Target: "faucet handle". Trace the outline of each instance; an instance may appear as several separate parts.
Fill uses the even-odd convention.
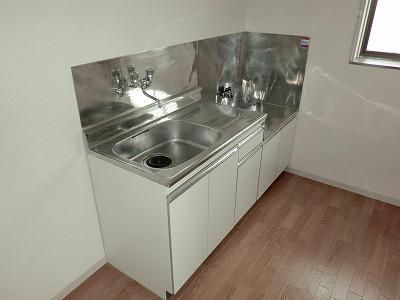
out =
[[[128,72],[129,75],[133,73],[136,73],[136,70],[135,65],[131,64],[129,64],[127,68]]]
[[[137,82],[139,78],[139,74],[136,70],[135,66],[132,64],[131,64],[127,66],[128,72],[128,78],[130,82],[131,87],[135,87],[136,83]]]
[[[146,70],[146,77],[150,79],[152,79],[152,76],[153,78],[155,72],[154,68],[150,67],[147,67]]]

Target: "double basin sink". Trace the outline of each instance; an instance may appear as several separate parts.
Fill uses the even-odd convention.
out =
[[[111,159],[110,162],[118,161],[120,166],[124,167],[151,180],[168,187],[173,185],[198,167],[218,153],[223,151],[230,143],[244,133],[265,120],[266,114],[228,107],[216,104],[199,101],[167,117],[156,121],[139,129],[135,129],[101,144],[91,149],[95,153],[99,153]]]

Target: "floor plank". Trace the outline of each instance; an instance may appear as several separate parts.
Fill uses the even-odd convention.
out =
[[[400,208],[288,173],[283,173],[194,274],[173,299],[393,299],[400,299]],[[69,295],[65,299],[157,299],[156,295],[146,289],[108,264],[100,269]]]
[[[331,290],[326,288],[322,286],[319,286],[314,297],[314,300],[327,300],[331,298],[331,296],[330,298],[332,292]]]

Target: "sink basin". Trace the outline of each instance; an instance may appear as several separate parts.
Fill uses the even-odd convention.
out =
[[[125,139],[115,144],[112,149],[114,153],[124,158],[143,165],[150,168],[171,168],[179,165],[199,154],[209,147],[216,143],[222,136],[221,131],[208,127],[184,121],[176,120],[169,120],[155,126],[140,134]]]
[[[266,115],[260,113],[221,105],[204,101],[198,101],[190,100],[194,102],[180,106],[174,102],[177,107],[167,107],[160,116],[158,108],[147,111],[143,117],[140,115],[128,116],[111,125],[99,131],[99,137],[96,141],[96,145],[90,148],[91,154],[166,187],[171,187],[204,163],[222,153],[235,143],[239,135],[249,132],[259,123],[265,122]],[[136,118],[142,119],[143,123],[137,124]],[[109,138],[101,140],[105,136]],[[92,133],[92,137],[97,133]]]

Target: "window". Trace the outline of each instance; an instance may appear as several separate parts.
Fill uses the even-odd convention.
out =
[[[351,60],[352,63],[361,64],[365,64],[384,67],[400,68],[400,20],[399,16],[400,10],[400,0],[366,0],[359,17],[354,48]]]

